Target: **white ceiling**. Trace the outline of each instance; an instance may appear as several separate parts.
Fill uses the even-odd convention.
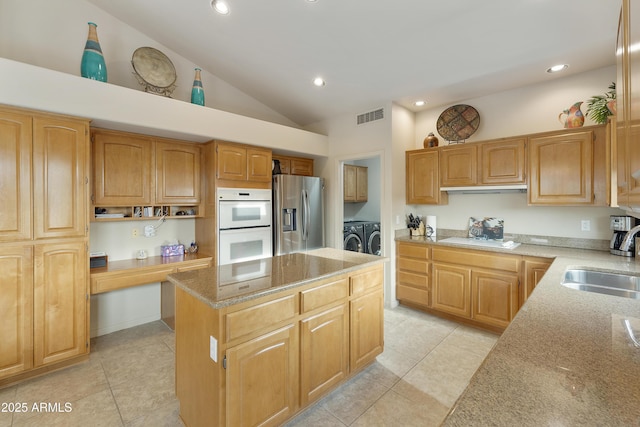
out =
[[[212,11],[209,0],[87,0],[273,109],[301,126],[347,113],[367,112],[393,101],[414,111],[421,111],[411,104],[418,99],[427,99],[427,108],[452,105],[458,101],[615,64],[614,56],[620,0],[317,0],[314,4],[303,0],[227,0],[232,13],[224,17]],[[558,75],[550,75],[544,70],[558,63],[569,63],[571,68]],[[319,88],[311,84],[316,75],[328,81],[325,87]]]

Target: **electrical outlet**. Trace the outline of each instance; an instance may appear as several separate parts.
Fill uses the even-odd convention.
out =
[[[589,231],[591,230],[590,225],[590,220],[581,220],[581,231]]]
[[[134,227],[131,232],[131,237],[133,238],[137,238],[139,236],[139,232],[138,228]]]

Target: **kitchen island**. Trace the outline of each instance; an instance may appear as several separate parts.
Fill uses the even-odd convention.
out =
[[[180,402],[180,415],[187,427],[206,426],[280,425],[374,361],[383,350],[383,265],[386,258],[345,251],[325,248],[311,251],[169,275],[168,279],[176,285],[176,394]]]
[[[570,289],[560,284],[567,268],[582,268],[640,275],[640,263],[632,259],[611,255],[607,252],[522,244],[514,250],[489,248],[490,252],[517,255],[552,257],[554,261],[526,302],[520,309],[474,376],[444,422],[443,426],[545,426],[554,425],[571,426],[640,425],[640,348],[635,348],[625,328],[624,319],[628,320],[636,336],[640,336],[640,300]],[[454,245],[404,237],[398,241],[410,241],[446,247]]]

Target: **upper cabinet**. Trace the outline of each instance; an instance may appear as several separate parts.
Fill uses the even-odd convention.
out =
[[[440,191],[439,156],[439,149],[426,149],[407,151],[405,156],[406,158],[406,204],[448,204],[448,194]]]
[[[440,170],[441,176],[441,187],[448,187],[486,185],[525,184],[526,180],[525,167],[525,138],[515,138],[483,142],[479,143],[450,145],[441,148]]]
[[[108,214],[119,214],[127,218],[141,218],[165,215],[187,217],[195,215],[200,201],[201,169],[201,147],[194,143],[123,132],[99,129],[92,129],[93,152],[93,203],[96,207],[107,209]]]
[[[272,157],[273,161],[278,160],[280,164],[280,170],[281,174],[299,175],[306,176],[313,176],[314,166],[313,159],[278,155],[273,155]]]
[[[529,204],[536,205],[595,205],[604,206],[608,205],[606,166],[606,141],[605,130],[604,126],[552,133],[545,135],[529,137],[529,181],[528,192]]]
[[[636,210],[640,208],[640,145],[637,141],[640,137],[640,50],[632,48],[640,42],[640,26],[637,19],[640,15],[640,6],[630,0],[623,0],[619,26],[616,52],[617,64],[617,81],[616,85],[617,105],[617,124],[616,128],[617,156],[617,200],[619,206]]]
[[[222,181],[223,186],[238,187],[247,186],[252,187],[251,183],[265,183],[270,184],[271,180],[272,161],[271,150],[231,143],[216,141],[216,153],[217,157],[216,166],[216,177],[219,182]],[[223,181],[227,181],[226,185]]]
[[[368,168],[364,166],[360,166],[344,164],[343,175],[343,181],[344,189],[343,193],[345,202],[366,202],[368,199]]]

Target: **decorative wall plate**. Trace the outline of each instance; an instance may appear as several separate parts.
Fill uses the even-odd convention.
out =
[[[134,74],[137,78],[140,84],[144,86],[146,92],[148,92],[170,97],[176,86],[175,82],[177,78],[175,67],[168,57],[160,51],[151,47],[140,47],[134,51],[131,62],[134,70]]]
[[[439,117],[437,121],[437,131],[442,137],[448,141],[460,141],[468,138],[478,129],[480,121],[480,117],[476,109],[468,105],[460,104],[446,109]]]

